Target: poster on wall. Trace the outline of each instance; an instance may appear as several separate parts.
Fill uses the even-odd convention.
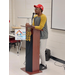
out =
[[[26,30],[24,29],[15,29],[15,40],[26,40]]]

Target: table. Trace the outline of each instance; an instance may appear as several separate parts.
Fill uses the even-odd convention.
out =
[[[19,50],[18,47],[18,39],[17,42],[17,53],[19,53],[22,43],[22,41],[21,39]],[[9,36],[14,37],[16,36],[13,34],[9,34]]]
[[[21,29],[21,27],[11,27],[14,29]]]
[[[12,34],[11,34],[8,35],[14,37],[16,36]]]

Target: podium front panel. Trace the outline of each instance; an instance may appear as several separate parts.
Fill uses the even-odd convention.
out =
[[[33,48],[33,36],[31,34],[31,41],[26,41],[26,71],[31,72],[32,72],[32,61],[33,51],[32,53],[33,49],[32,46]]]

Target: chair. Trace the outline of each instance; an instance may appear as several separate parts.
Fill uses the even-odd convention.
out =
[[[10,42],[10,40],[15,40],[15,37],[10,38],[9,36],[9,41]],[[14,49],[16,45],[14,42]],[[10,44],[10,43],[9,43],[9,44]]]
[[[10,41],[9,46],[9,52],[11,47],[13,46],[11,45],[14,45],[14,49],[15,47],[17,42],[21,43],[20,42],[20,40],[15,40],[15,38],[10,38],[10,35],[9,37],[9,43]],[[21,48],[20,49],[21,51]]]

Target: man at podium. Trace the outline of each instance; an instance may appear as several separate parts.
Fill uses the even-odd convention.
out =
[[[44,9],[43,5],[39,4],[38,5],[34,5],[35,10],[35,14],[36,14],[33,19],[32,27],[39,30],[43,30],[41,31],[40,32],[40,54],[41,62],[40,66],[42,66],[41,69],[41,70],[46,69],[47,69],[47,65],[45,59],[45,54],[46,46],[48,35],[47,23],[47,19],[45,15],[42,13]],[[29,23],[25,24],[28,25],[29,25]],[[36,38],[36,40],[37,40],[37,39]]]

